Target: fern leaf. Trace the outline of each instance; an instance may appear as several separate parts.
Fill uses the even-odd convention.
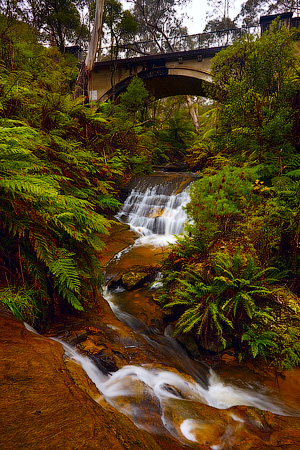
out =
[[[81,284],[77,268],[73,259],[74,255],[65,251],[60,251],[61,255],[56,258],[49,266],[49,270],[54,276],[60,293],[64,295],[67,290],[79,293],[80,288]]]

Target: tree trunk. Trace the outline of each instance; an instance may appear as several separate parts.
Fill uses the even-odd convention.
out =
[[[196,113],[194,107],[194,105],[189,95],[186,95],[186,100],[189,108],[189,112],[192,118],[193,124],[195,128],[195,129],[197,133],[200,127]]]
[[[88,91],[89,91],[88,86],[91,73],[93,69],[97,51],[98,49],[98,44],[101,32],[103,19],[104,0],[96,0],[95,20],[92,33],[88,51],[85,61],[82,63],[75,87],[74,98],[77,98],[82,95],[86,97],[88,102],[89,98]]]

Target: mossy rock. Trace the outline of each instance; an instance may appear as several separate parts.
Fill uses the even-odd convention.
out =
[[[132,270],[122,275],[121,280],[122,278],[122,283],[127,290],[132,290],[138,287],[148,281],[150,277],[148,272],[143,271],[137,272]]]

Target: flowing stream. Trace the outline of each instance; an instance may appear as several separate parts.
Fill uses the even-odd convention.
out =
[[[164,330],[154,326],[147,326],[136,313],[141,303],[135,305],[133,293],[119,286],[112,289],[104,288],[104,296],[118,319],[127,324],[152,352],[152,357],[147,364],[125,366],[113,373],[105,375],[91,359],[78,353],[74,348],[62,341],[66,354],[80,364],[99,390],[99,394],[110,404],[131,418],[136,425],[152,433],[170,435],[181,443],[188,445],[206,444],[214,450],[229,448],[234,439],[235,430],[239,429],[244,419],[233,411],[229,411],[217,438],[208,439],[205,427],[211,426],[214,408],[225,410],[237,405],[252,406],[281,415],[297,415],[295,411],[281,402],[274,393],[256,382],[241,381],[233,382],[222,379],[209,367],[200,361],[193,360],[182,345],[171,337],[172,331],[168,327]],[[105,275],[108,281],[127,265],[149,264],[167,243],[174,240],[174,235],[182,232],[186,216],[183,208],[189,200],[188,186],[192,178],[188,179],[186,175],[177,175],[176,181],[168,176],[160,178],[161,182],[157,185],[153,186],[144,178],[136,183],[117,216],[120,221],[128,223],[139,236],[133,245],[116,255],[108,266]],[[141,296],[149,297],[160,283],[158,274],[156,283],[139,291]],[[133,347],[139,345],[133,341],[129,345]],[[157,362],[153,362],[153,354],[157,356]],[[210,414],[206,421],[204,414]]]

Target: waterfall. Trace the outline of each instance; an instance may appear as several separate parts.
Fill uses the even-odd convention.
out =
[[[212,450],[224,450],[232,447],[245,422],[249,419],[237,410],[230,410],[233,406],[240,405],[250,406],[263,410],[267,410],[280,415],[299,415],[299,412],[283,404],[272,391],[256,382],[223,380],[214,371],[199,360],[194,360],[182,345],[171,336],[172,332],[166,327],[163,332],[154,327],[147,326],[143,316],[137,316],[146,301],[148,292],[152,300],[152,290],[159,286],[159,279],[155,285],[141,287],[138,291],[141,296],[141,302],[136,302],[137,291],[127,291],[122,287],[112,288],[104,288],[103,294],[117,318],[131,329],[130,348],[143,348],[144,359],[138,364],[134,358],[133,364],[124,366],[112,373],[103,373],[91,358],[83,355],[66,343],[61,341],[67,356],[80,364],[99,391],[99,401],[103,400],[129,417],[139,427],[153,434],[171,436],[185,445],[204,444]],[[116,217],[121,221],[130,225],[141,237],[137,240],[139,244],[135,244],[116,255],[108,265],[111,274],[115,275],[134,266],[137,257],[144,265],[153,263],[153,252],[158,253],[157,248],[160,244],[157,237],[170,241],[173,236],[181,233],[187,218],[184,209],[189,200],[189,186],[193,179],[185,177],[185,183],[182,182],[182,175],[174,177],[157,175],[153,177],[142,177],[135,181],[125,202]],[[214,414],[210,407],[227,411],[215,424]],[[259,421],[251,424],[254,433],[264,431],[264,426]],[[155,249],[149,248],[149,238]],[[124,343],[125,352],[130,347]],[[114,329],[118,336],[118,327]],[[211,432],[212,427],[217,431]]]
[[[173,241],[173,235],[177,235],[183,232],[184,224],[187,220],[187,216],[184,208],[187,204],[189,200],[189,185],[195,179],[192,177],[184,183],[177,177],[166,177],[165,174],[161,175],[156,174],[156,178],[160,176],[160,183],[155,185],[149,184],[147,177],[141,177],[135,184],[119,212],[117,213],[116,218],[122,222],[130,225],[131,229],[135,231],[140,236],[146,236],[150,237],[159,236],[166,241]]]

